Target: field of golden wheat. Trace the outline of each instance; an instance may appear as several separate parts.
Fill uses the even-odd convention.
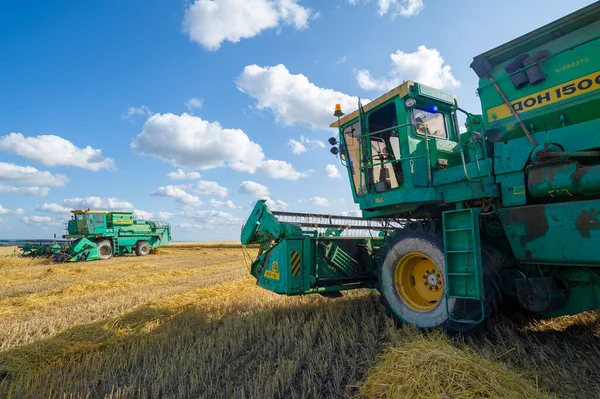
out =
[[[410,327],[396,327],[385,317],[378,303],[378,293],[368,290],[346,293],[343,298],[329,299],[318,296],[282,297],[258,288],[248,274],[239,243],[194,244],[186,243],[167,245],[148,257],[129,256],[87,263],[57,264],[44,260],[14,257],[14,248],[0,248],[0,398],[380,398],[596,398],[600,396],[600,313],[594,312],[544,321],[521,313],[502,314],[486,332],[465,340],[451,340],[438,332],[421,333]]]

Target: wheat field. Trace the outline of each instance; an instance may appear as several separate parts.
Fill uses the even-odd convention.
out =
[[[366,290],[351,292],[336,300],[319,296],[281,297],[257,287],[248,273],[239,243],[169,244],[148,257],[125,256],[105,261],[57,264],[44,260],[15,257],[13,248],[0,248],[0,398],[441,398],[600,398],[600,312],[590,312],[546,321],[519,313],[502,314],[486,332],[465,340],[450,340],[439,332],[422,333],[408,326],[396,327],[383,314],[376,291]]]

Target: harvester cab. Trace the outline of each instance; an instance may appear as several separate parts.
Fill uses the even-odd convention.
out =
[[[467,113],[469,129],[461,134],[456,113],[461,111],[454,96],[422,84],[409,81],[400,86],[332,123],[331,127],[339,129],[339,140],[331,139],[339,146],[332,152],[341,154],[341,159],[349,174],[354,201],[359,204],[364,217],[382,217],[403,212],[431,212],[427,205],[443,201],[452,202],[465,198],[472,198],[472,192],[481,191],[492,195],[496,193],[496,186],[485,184],[489,177],[490,169],[483,165],[486,149],[482,144],[481,134],[476,134],[472,127],[478,126],[480,117]],[[436,190],[432,188],[465,180],[465,174],[469,177],[463,184],[467,197],[458,192],[455,185]]]
[[[242,244],[258,243],[262,250],[250,268],[259,285],[276,292],[290,295],[376,287],[386,312],[396,320],[425,328],[441,327],[452,333],[469,334],[483,327],[496,313],[505,296],[512,297],[524,308],[550,318],[600,308],[600,102],[600,1],[473,58],[472,68],[479,78],[478,90],[483,116],[461,110],[455,96],[410,80],[390,91],[345,116],[339,105],[335,107],[333,127],[339,134],[329,140],[332,152],[346,168],[354,201],[362,210],[362,218],[270,212],[263,201],[257,204],[242,232]],[[467,127],[462,133],[458,123],[458,113],[464,113]],[[342,234],[331,234],[338,227]]]

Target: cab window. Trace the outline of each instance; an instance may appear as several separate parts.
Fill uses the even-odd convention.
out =
[[[448,133],[447,131],[445,117],[443,113],[436,112],[436,113],[415,107],[413,110],[413,121],[417,122],[416,129],[417,133],[424,135],[425,133],[425,126],[428,128],[430,137],[431,136],[444,139],[448,139]]]
[[[398,134],[398,130],[393,128],[398,126],[397,119],[396,106],[394,102],[391,102],[371,112],[368,118],[368,125],[370,136],[371,160],[373,167],[368,171],[369,175],[376,192],[382,192],[399,187],[402,183],[401,164],[398,162],[401,158]]]
[[[344,128],[343,132],[346,152],[347,152],[347,166],[352,176],[353,187],[357,196],[362,196],[366,191],[364,175],[361,179],[360,158],[360,139],[361,131],[359,122],[356,122]]]

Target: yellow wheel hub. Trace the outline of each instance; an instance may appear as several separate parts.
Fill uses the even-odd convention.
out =
[[[414,252],[406,254],[402,257],[396,266],[394,274],[394,281],[397,292],[403,301],[411,308],[418,311],[428,311],[436,307],[443,295],[443,282],[440,270],[432,260],[424,254]]]

